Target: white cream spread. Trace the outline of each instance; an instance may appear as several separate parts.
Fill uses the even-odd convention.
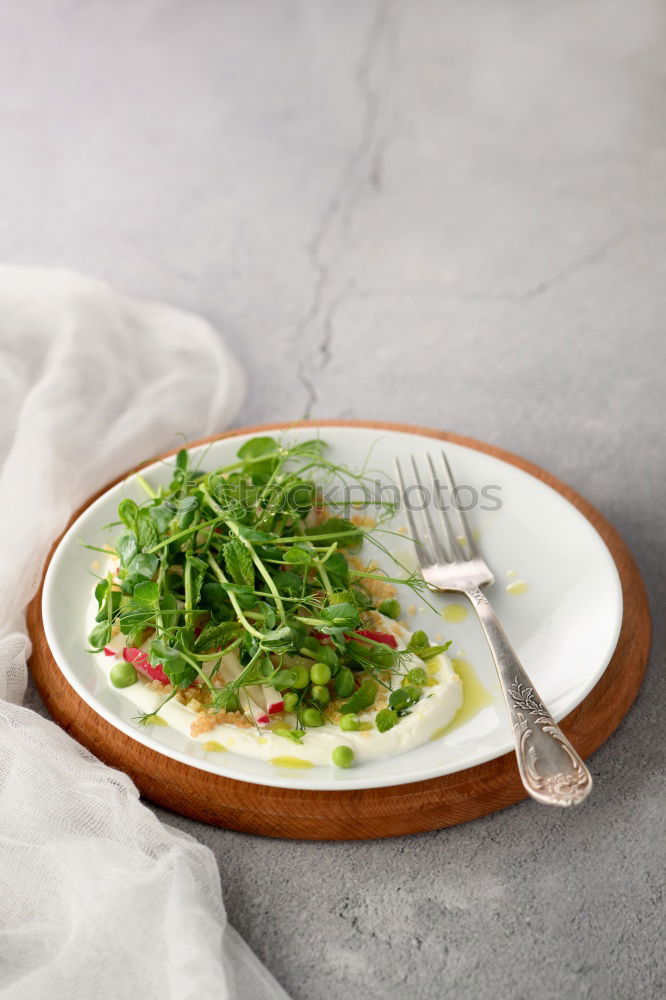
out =
[[[243,728],[227,723],[217,724],[214,728],[195,736],[191,736],[191,724],[197,717],[197,712],[174,699],[161,708],[160,715],[165,723],[187,736],[212,756],[222,750],[278,764],[280,758],[289,758],[289,766],[330,764],[332,751],[341,745],[352,748],[357,764],[394,756],[424,744],[451,722],[463,704],[463,686],[446,654],[441,654],[424,664],[415,658],[413,666],[422,665],[431,679],[431,686],[424,686],[422,698],[389,731],[381,732],[373,725],[378,708],[374,707],[358,715],[361,723],[372,724],[366,731],[342,732],[338,725],[327,721],[320,727],[307,729],[301,743],[273,732],[268,726]],[[164,695],[140,678],[136,683],[117,692],[129,699],[141,713],[154,713],[164,699]],[[394,635],[400,648],[405,648],[412,633],[390,619],[384,618],[384,630]],[[287,713],[271,716],[271,727],[296,728],[296,717]],[[101,653],[95,654],[100,667],[108,675],[117,658]],[[120,656],[125,638],[119,634],[108,645]],[[394,682],[397,687],[402,678],[394,674]]]

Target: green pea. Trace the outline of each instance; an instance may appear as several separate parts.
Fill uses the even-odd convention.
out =
[[[313,683],[317,685],[323,685],[328,683],[331,678],[331,672],[328,666],[323,663],[317,662],[310,668],[310,677]]]
[[[342,745],[334,748],[332,755],[332,762],[335,767],[347,768],[351,766],[354,760],[354,752],[350,747]]]
[[[353,694],[355,687],[354,676],[351,670],[347,667],[341,667],[336,675],[334,683],[337,697],[346,698]]]
[[[422,686],[426,684],[428,677],[426,671],[422,668],[413,668],[407,672],[407,678],[408,682],[415,685]]]
[[[293,712],[299,704],[300,698],[296,692],[292,691],[287,691],[283,697],[284,710],[288,712]]]
[[[305,708],[301,714],[303,724],[308,727],[318,727],[323,725],[323,717],[321,712],[313,708]]]
[[[357,715],[349,714],[341,716],[340,723],[340,729],[343,731],[358,731],[360,727],[360,721]]]
[[[381,602],[378,609],[382,614],[395,620],[399,619],[401,615],[401,607],[399,601],[396,599],[386,599]]]
[[[402,690],[406,691],[412,704],[420,698],[423,692],[417,684],[410,684],[408,679],[406,676],[402,684]]]
[[[327,686],[321,685],[314,685],[311,689],[312,698],[319,704],[323,706],[327,705],[330,701],[330,693]]]
[[[137,673],[134,667],[131,663],[124,661],[118,661],[112,668],[110,672],[110,679],[113,686],[120,688],[124,688],[134,684],[137,680]]]
[[[391,692],[389,696],[389,705],[398,711],[401,711],[407,708],[412,702],[409,694],[405,687],[401,687]]]
[[[309,671],[307,667],[300,665],[296,665],[278,671],[273,678],[273,685],[279,692],[290,688],[305,688],[309,682]]]
[[[299,665],[292,668],[293,678],[289,686],[298,689],[306,688],[310,681],[309,670],[304,666]]]

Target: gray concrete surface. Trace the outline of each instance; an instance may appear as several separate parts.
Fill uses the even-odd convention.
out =
[[[160,814],[210,844],[219,859],[229,917],[296,1000],[367,1000],[649,998],[664,996],[664,544],[666,540],[664,414],[666,348],[664,6],[656,0],[479,1],[473,4],[417,0],[408,3],[178,0],[127,2],[0,2],[0,255],[8,262],[71,265],[107,278],[129,292],[166,299],[204,313],[219,327],[248,369],[250,390],[239,423],[310,415],[385,418],[442,426],[500,444],[537,461],[577,487],[617,525],[639,560],[653,600],[656,634],[651,666],[638,702],[615,736],[591,759],[596,795],[579,811],[561,814],[527,803],[461,828],[391,841],[360,844],[297,844],[249,838]]]

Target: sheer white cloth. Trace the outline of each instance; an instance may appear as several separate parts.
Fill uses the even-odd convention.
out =
[[[30,644],[25,632],[24,610],[35,591],[48,547],[74,508],[101,485],[142,458],[179,443],[179,433],[191,439],[223,428],[238,408],[243,392],[243,376],[218,335],[204,320],[165,305],[132,301],[95,280],[67,271],[0,267],[0,677],[0,998],[15,1000],[87,1000],[91,997],[151,1000],[195,998],[286,1000],[286,995],[226,921],[217,866],[210,850],[161,823],[140,801],[128,777],[103,765],[55,725],[22,706]]]

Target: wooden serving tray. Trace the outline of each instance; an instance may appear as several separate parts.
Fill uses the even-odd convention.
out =
[[[506,807],[526,797],[512,753],[448,776],[392,787],[342,791],[314,791],[268,787],[229,779],[173,760],[128,737],[96,714],[68,684],[50,653],[41,621],[42,585],[29,606],[27,615],[33,650],[29,665],[50,714],[64,729],[106,763],[129,774],[145,797],[174,811],[202,821],[240,831],[267,836],[319,840],[369,839],[407,834],[454,825]],[[618,533],[586,500],[538,466],[496,447],[454,434],[416,426],[376,422],[331,420],[299,422],[297,426],[354,426],[415,433],[455,443],[493,455],[530,473],[559,492],[583,514],[603,538],[616,563],[622,586],[624,607],[621,631],[612,661],[595,687],[579,706],[560,723],[564,733],[585,758],[598,748],[619,725],[638,693],[648,658],[651,628],[646,590],[634,560]],[[245,433],[259,433],[283,428],[283,423],[238,429],[194,444]],[[73,515],[70,525],[91,502],[126,475],[105,486]],[[48,556],[44,572],[57,545],[59,538]]]

